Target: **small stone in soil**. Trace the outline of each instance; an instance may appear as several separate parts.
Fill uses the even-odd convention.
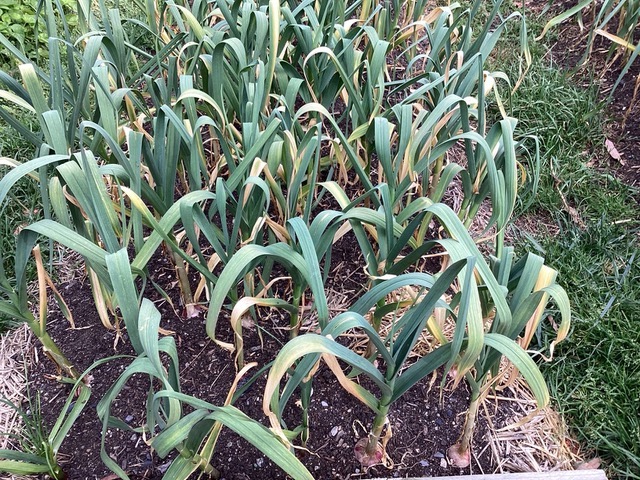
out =
[[[338,433],[340,431],[340,427],[336,426],[334,427],[333,427],[330,433],[332,437],[335,437]]]
[[[321,401],[321,406],[325,408],[328,407],[328,403],[325,401]]]
[[[429,461],[425,460],[421,460],[420,463],[420,465],[424,467],[428,467],[430,465]]]
[[[433,456],[435,458],[443,458],[445,457],[443,453],[439,452],[435,452]]]
[[[257,467],[262,468],[264,464],[264,459],[260,457],[256,460],[256,463]]]
[[[443,458],[440,460],[440,464],[441,468],[447,468],[448,466],[447,462],[445,458]]]

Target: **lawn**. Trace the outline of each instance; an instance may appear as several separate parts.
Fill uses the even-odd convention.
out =
[[[514,223],[513,232],[523,248],[533,248],[559,271],[559,280],[571,296],[573,327],[567,341],[559,346],[555,360],[543,366],[556,408],[564,416],[577,438],[602,460],[612,478],[637,478],[640,474],[640,412],[638,408],[640,363],[631,351],[638,340],[640,293],[638,250],[640,235],[640,173],[637,154],[638,128],[634,113],[638,107],[631,103],[638,66],[634,65],[625,82],[608,98],[623,64],[620,60],[607,68],[608,44],[598,44],[585,66],[578,70],[568,70],[583,53],[584,44],[563,39],[577,39],[576,26],[569,24],[557,34],[532,47],[535,57],[526,78],[511,100],[512,115],[520,119],[521,132],[537,135],[541,144],[542,170],[539,193],[533,202]],[[539,35],[542,21],[534,16],[533,35]],[[611,141],[615,151],[611,154],[606,142]],[[515,64],[510,74],[516,75]]]

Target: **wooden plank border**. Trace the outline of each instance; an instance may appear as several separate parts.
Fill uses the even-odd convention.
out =
[[[427,480],[427,478],[431,480],[556,480],[607,480],[606,476],[603,470],[576,470],[572,471],[535,472],[497,474],[484,474],[460,476],[432,477],[416,477],[407,478],[404,480]],[[378,478],[373,480],[392,480],[390,479]]]

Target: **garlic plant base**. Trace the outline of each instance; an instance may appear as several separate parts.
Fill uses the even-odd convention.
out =
[[[470,464],[470,449],[468,448],[463,452],[462,447],[459,443],[450,447],[447,452],[447,455],[451,464],[452,465],[459,468],[467,468]]]
[[[368,437],[364,437],[357,442],[354,448],[354,453],[356,458],[360,463],[364,467],[371,467],[371,466],[383,463],[383,461],[385,454],[383,447],[378,443],[375,451],[371,454],[366,454],[366,448],[368,441]]]

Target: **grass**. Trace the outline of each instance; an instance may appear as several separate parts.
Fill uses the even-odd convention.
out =
[[[41,458],[43,462],[37,470],[41,472],[47,472],[49,477],[55,479],[61,479],[65,478],[63,473],[56,460],[51,454],[50,447],[50,443],[44,422],[41,400],[39,392],[32,395],[27,385],[26,396],[26,409],[12,403],[3,399],[1,401],[17,412],[23,425],[23,427],[19,435],[5,433],[12,438],[12,440],[20,445],[20,451],[26,454]]]
[[[0,211],[3,220],[0,226],[0,252],[14,252],[17,232],[24,226],[32,223],[42,218],[41,211],[41,197],[38,183],[29,178],[22,178],[10,193],[10,199]],[[6,123],[0,123],[0,156],[20,161],[24,161],[33,157],[33,146],[17,134]],[[14,270],[14,255],[4,254],[4,267],[9,278],[13,278]],[[15,325],[14,321],[0,314],[0,332],[3,332]],[[5,175],[9,167],[0,166],[0,178]],[[30,278],[35,278],[35,269],[31,269]]]
[[[640,393],[640,361],[637,354],[637,347],[640,342],[640,269],[637,256],[637,241],[633,239],[633,232],[625,231],[623,226],[612,226],[607,218],[589,225],[584,232],[566,231],[561,235],[562,240],[544,242],[548,258],[554,259],[567,289],[576,293],[573,298],[575,317],[574,330],[568,342],[560,348],[556,363],[546,368],[546,375],[561,412],[569,418],[572,426],[589,447],[593,447],[609,466],[610,473],[620,478],[640,478],[640,422],[640,410],[638,400]]]
[[[556,349],[556,358],[543,369],[560,412],[586,447],[602,458],[610,476],[618,478],[640,478],[640,360],[637,353],[640,342],[640,256],[638,250],[640,230],[640,214],[637,207],[640,194],[606,172],[607,155],[603,127],[607,122],[605,107],[599,102],[597,86],[586,89],[578,87],[551,61],[545,44],[533,43],[533,63],[526,78],[509,102],[512,115],[519,119],[519,131],[523,134],[535,134],[540,138],[542,170],[538,194],[525,214],[549,224],[547,230],[538,228],[535,236],[515,227],[521,235],[520,248],[536,248],[559,272],[559,282],[570,294],[574,321],[571,335]],[[511,61],[511,77],[516,78],[518,65]]]

